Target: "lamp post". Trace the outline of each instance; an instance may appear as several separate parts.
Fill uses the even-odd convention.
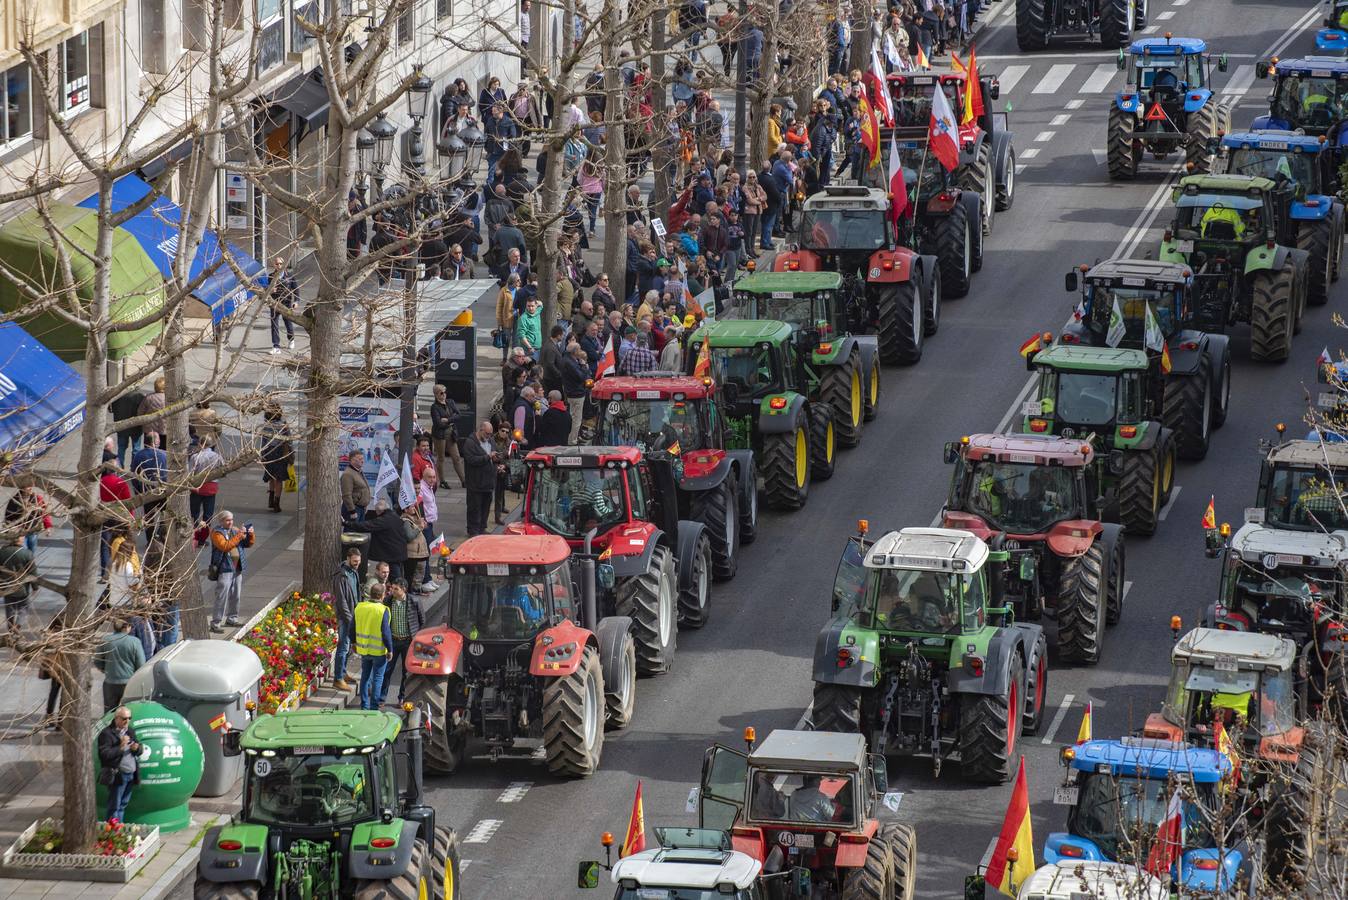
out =
[[[474,186],[472,177],[480,165],[485,151],[485,137],[482,131],[475,125],[470,123],[460,130],[458,136],[464,143],[466,147],[466,156],[464,165],[461,175],[464,191],[471,191]]]
[[[415,76],[407,89],[406,96],[412,126],[409,132],[406,157],[403,161],[403,170],[408,179],[412,194],[408,217],[410,225],[408,236],[415,241],[408,251],[419,256],[419,210],[422,202],[416,191],[421,190],[426,171],[422,124],[429,113],[432,100],[433,82],[418,63],[414,69]],[[405,266],[403,317],[405,340],[403,351],[400,403],[399,446],[404,456],[409,456],[413,449],[412,426],[416,394],[420,379],[418,368],[417,326],[418,308],[417,297],[418,259],[413,259],[410,266]]]
[[[466,166],[467,154],[467,145],[457,134],[447,133],[440,137],[436,144],[436,150],[439,165],[443,167],[442,174],[447,184],[452,185],[456,183],[462,175]]]
[[[386,113],[381,112],[369,126],[368,130],[374,141],[372,160],[372,172],[375,184],[375,200],[382,198],[384,174],[392,156],[394,139],[398,128],[387,119]]]

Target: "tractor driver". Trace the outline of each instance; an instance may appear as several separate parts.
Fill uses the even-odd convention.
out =
[[[953,631],[958,623],[958,616],[954,600],[950,595],[954,589],[949,580],[932,573],[904,572],[887,571],[884,576],[879,589],[877,612],[889,628],[899,630],[916,630],[934,632]]]
[[[790,798],[791,814],[792,820],[806,822],[837,822],[842,811],[841,805],[834,799],[821,791],[822,775],[803,775],[802,787],[793,792]]]
[[[572,493],[571,504],[574,520],[582,525],[584,529],[601,526],[609,521],[615,513],[617,507],[606,491],[603,482],[606,473],[600,470],[582,470],[573,474],[581,477],[581,483]]]
[[[774,783],[774,776],[770,773],[760,770],[755,773],[753,784],[753,797],[751,809],[752,818],[759,820],[782,820],[786,813],[786,800]]]
[[[1207,208],[1200,221],[1200,234],[1205,238],[1210,237],[1210,230],[1215,223],[1227,223],[1233,228],[1235,240],[1240,240],[1244,238],[1246,228],[1245,223],[1238,210],[1218,203]]]
[[[532,630],[544,619],[543,587],[541,583],[520,583],[522,584],[506,585],[498,589],[494,609],[518,609],[521,614],[528,630]]]
[[[1005,485],[997,478],[994,469],[986,469],[979,474],[974,497],[975,505],[983,511],[995,518],[1001,516],[1006,492]]]
[[[1336,8],[1333,20],[1336,26],[1340,29],[1348,30],[1348,3],[1344,3],[1340,1],[1335,4]]]
[[[1301,87],[1301,113],[1309,119],[1318,107],[1323,107],[1327,112],[1328,121],[1333,121],[1339,118],[1337,97],[1323,92],[1327,90],[1315,81],[1303,83]]]

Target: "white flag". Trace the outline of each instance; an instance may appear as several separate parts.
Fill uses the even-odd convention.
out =
[[[412,477],[410,465],[410,455],[404,454],[402,462],[402,468],[399,486],[399,503],[401,508],[406,508],[415,504],[418,494],[417,489]]]
[[[386,450],[381,455],[380,467],[373,490],[376,495],[386,486],[396,481],[398,476],[390,455]]]
[[[1125,328],[1124,321],[1117,297],[1115,297],[1113,303],[1106,339],[1107,344],[1111,347],[1117,347],[1125,335]]]
[[[1161,352],[1165,345],[1163,333],[1148,301],[1145,310],[1144,343],[1145,347],[1155,352]]]
[[[892,36],[887,34],[885,37],[885,56],[887,61],[894,66],[898,66],[901,62],[901,58],[892,40]]]

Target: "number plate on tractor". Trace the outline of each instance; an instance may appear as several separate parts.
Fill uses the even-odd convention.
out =
[[[1221,672],[1229,672],[1233,673],[1238,671],[1238,667],[1234,657],[1227,655],[1218,655],[1214,662],[1214,670]]]
[[[1042,405],[1040,400],[1025,401],[1022,405],[1022,415],[1031,416],[1037,416],[1042,414]]]
[[[1035,464],[1036,460],[1034,454],[1026,453],[1009,453],[1006,456],[1009,462],[1014,463]]]
[[[1074,806],[1077,804],[1079,795],[1079,787],[1075,786],[1057,786],[1054,791],[1053,804],[1058,805]]]
[[[555,458],[555,464],[558,466],[582,466],[583,462],[582,458],[577,456],[560,456]]]
[[[798,833],[794,835],[794,847],[804,849],[813,849],[815,846],[815,835],[806,833]]]
[[[509,576],[509,566],[505,564],[486,564],[487,572],[488,576]]]
[[[294,747],[293,753],[296,755],[315,755],[324,753],[324,748],[321,746],[302,746]]]
[[[1330,392],[1319,392],[1317,396],[1317,407],[1324,409],[1333,409],[1337,407],[1338,403],[1338,394]]]
[[[1175,251],[1182,253],[1192,253],[1194,248],[1194,242],[1191,240],[1184,239],[1186,240],[1178,240],[1174,242]]]

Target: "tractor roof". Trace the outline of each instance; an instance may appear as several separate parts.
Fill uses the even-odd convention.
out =
[[[1292,440],[1281,444],[1269,451],[1267,458],[1269,463],[1303,467],[1348,467],[1348,442],[1327,442],[1323,444],[1315,440]]]
[[[1255,149],[1275,151],[1288,150],[1316,154],[1325,149],[1326,143],[1316,136],[1307,135],[1303,133],[1283,130],[1258,130],[1227,133],[1222,139],[1222,146],[1231,149]]]
[[[340,709],[302,710],[260,715],[241,736],[241,747],[246,750],[292,750],[299,747],[343,748],[375,746],[394,739],[401,729],[402,721],[395,713]]]
[[[1100,283],[1105,282],[1122,286],[1149,287],[1155,284],[1171,285],[1187,282],[1192,276],[1192,269],[1184,264],[1155,260],[1121,258],[1105,260],[1096,264],[1086,272],[1085,277],[1088,281]]]
[[[804,203],[804,210],[820,209],[865,209],[885,211],[889,206],[889,197],[885,190],[861,186],[833,185],[823,189],[807,198]]]
[[[1061,370],[1074,370],[1105,373],[1126,370],[1146,370],[1149,364],[1144,350],[1059,344],[1051,347],[1034,356],[1034,365]]]
[[[970,532],[956,529],[910,527],[882,535],[867,551],[864,564],[868,568],[886,568],[965,573],[978,570],[988,558],[988,547],[983,541]]]
[[[790,341],[793,332],[791,324],[772,320],[719,320],[706,324],[691,336],[690,343],[697,345],[704,339],[709,339],[712,347],[752,347],[762,343],[776,344]]]
[[[747,854],[728,850],[668,848],[662,847],[637,853],[619,860],[612,868],[613,883],[633,882],[640,887],[682,888],[697,892],[716,893],[721,885],[731,885],[736,890],[744,891],[752,886],[761,869],[761,863]],[[667,896],[662,890],[658,896]]]
[[[1021,885],[1019,896],[1039,900],[1075,900],[1086,897],[1102,900],[1161,900],[1170,896],[1169,888],[1159,879],[1137,866],[1114,862],[1069,859],[1040,867]]]
[[[1186,175],[1178,182],[1181,192],[1192,187],[1191,193],[1248,193],[1256,191],[1261,193],[1272,192],[1276,186],[1272,180],[1264,177],[1229,174],[1206,174],[1202,175]]]
[[[1090,740],[1076,746],[1070,768],[1090,772],[1098,772],[1101,765],[1109,768],[1110,774],[1160,780],[1175,772],[1189,773],[1197,783],[1214,783],[1220,780],[1231,767],[1230,759],[1216,750],[1199,748],[1187,744],[1144,738],[1125,737],[1120,740]]]
[[[850,772],[859,771],[866,762],[866,744],[863,735],[832,732],[775,729],[749,755],[749,765],[772,768]]]
[[[1297,651],[1295,643],[1286,637],[1269,634],[1207,628],[1195,628],[1178,641],[1172,651],[1172,660],[1184,659],[1212,663],[1220,657],[1233,659],[1239,669],[1250,670],[1270,666],[1289,671],[1294,664]]]
[[[734,281],[733,291],[757,294],[790,293],[788,294],[806,294],[830,290],[838,290],[843,282],[839,272],[757,272]]]
[[[714,380],[668,372],[650,372],[635,375],[619,376],[607,376],[596,381],[591,390],[592,397],[597,400],[619,399],[652,400],[686,399],[693,400],[703,399],[715,392]]]
[[[1333,567],[1348,562],[1348,551],[1343,532],[1304,531],[1273,527],[1256,523],[1246,523],[1233,535],[1230,543],[1231,551],[1247,563],[1250,574],[1258,573],[1251,567],[1258,566],[1266,570],[1265,577],[1272,580],[1274,576],[1272,570],[1287,566],[1301,566],[1317,568]]]
[[[589,445],[580,446],[558,446],[544,447],[530,452],[526,458],[526,462],[545,466],[577,468],[597,468],[607,466],[611,463],[624,463],[628,465],[639,465],[642,461],[642,453],[638,448],[619,446]]]
[[[886,80],[891,83],[916,85],[921,84],[932,85],[938,78],[944,84],[956,84],[963,86],[966,80],[965,74],[950,72],[925,72],[923,73],[892,73],[887,76]],[[989,76],[980,74],[980,80]]]
[[[455,549],[449,559],[450,566],[498,564],[528,566],[551,566],[565,561],[569,556],[569,547],[564,539],[556,535],[523,535],[487,534],[468,538]]]
[[[1174,37],[1150,37],[1136,40],[1131,44],[1128,50],[1129,54],[1136,56],[1159,56],[1204,53],[1208,47],[1203,39]]]
[[[1348,77],[1348,60],[1331,57],[1315,56],[1309,56],[1302,58],[1278,59],[1275,65],[1270,65],[1270,72],[1279,75],[1292,75],[1318,77]]]
[[[983,460],[1007,463],[1025,463],[1043,466],[1052,464],[1070,467],[1080,467],[1090,463],[1094,457],[1094,450],[1091,443],[1047,434],[1014,434],[986,433],[967,436],[966,457],[972,460]]]

